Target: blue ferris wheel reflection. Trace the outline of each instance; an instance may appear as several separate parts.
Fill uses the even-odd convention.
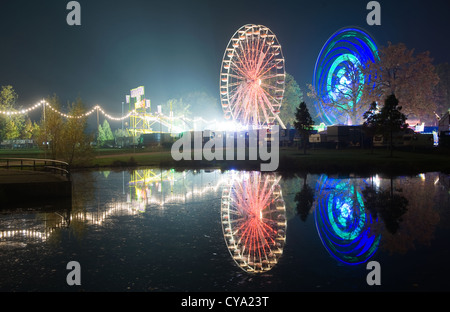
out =
[[[373,227],[379,220],[372,217],[370,213],[366,212],[362,191],[367,183],[362,179],[333,179],[323,174],[318,180],[316,187],[317,205],[314,211],[315,222],[319,237],[329,254],[342,263],[350,265],[355,265],[367,262],[377,251],[380,241],[381,235],[373,233]]]

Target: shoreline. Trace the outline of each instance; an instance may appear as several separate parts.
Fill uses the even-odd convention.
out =
[[[278,169],[274,171],[287,175],[310,173],[357,174],[413,175],[425,172],[437,172],[450,173],[450,151],[415,151],[395,150],[392,158],[386,149],[367,150],[363,149],[348,149],[338,150],[316,149],[308,150],[306,154],[295,148],[281,148],[280,152]],[[165,169],[174,169],[178,171],[193,169],[207,169],[260,171],[261,161],[239,160],[183,160],[177,161],[173,160],[169,151],[157,151],[153,152],[141,152],[122,154],[112,154],[96,157],[92,165],[72,168],[76,170],[118,168],[154,167]]]
[[[387,177],[412,176],[429,172],[437,172],[450,175],[450,152],[433,150],[425,151],[412,151],[396,150],[391,158],[388,151],[379,149],[372,150],[356,149],[328,150],[324,149],[311,149],[305,154],[300,150],[293,148],[281,148],[279,155],[279,167],[273,172],[285,178],[292,178],[309,174],[326,174],[330,176],[349,177],[366,177],[376,175]],[[116,171],[129,171],[147,168],[167,170],[173,169],[178,172],[186,170],[217,170],[260,171],[261,161],[237,160],[208,160],[188,160],[174,161],[169,150],[150,151],[123,151],[117,154],[118,150],[104,151],[100,156],[100,150],[90,164],[81,166],[73,166],[70,171],[74,173],[86,171],[103,171],[107,170]],[[1,169],[3,173],[0,180],[0,199],[4,202],[15,202],[26,189],[28,194],[27,199],[52,198],[59,199],[63,193],[65,198],[71,197],[71,182],[55,182],[48,180],[35,180],[30,174],[9,172],[5,174],[7,169]],[[17,153],[9,154],[7,158],[33,158],[30,154]],[[0,153],[0,158],[6,158],[5,153]],[[35,159],[43,155],[36,154]]]
[[[308,173],[357,174],[412,175],[427,172],[435,172],[450,173],[450,150],[395,150],[391,158],[387,149],[370,149],[352,148],[338,150],[330,149],[308,149],[305,155],[302,149],[280,147],[279,164],[275,172],[287,175],[292,175]],[[128,150],[110,149],[96,151],[94,158],[90,164],[79,166],[72,166],[71,171],[107,169],[121,169],[128,168],[133,169],[141,167],[150,167],[166,169],[174,169],[178,171],[193,169],[207,169],[260,171],[261,161],[239,160],[186,160],[174,161],[169,150],[156,149],[152,150],[144,149]],[[39,158],[39,153],[32,155],[30,153],[9,151],[9,153],[0,153],[0,157],[20,158],[29,157]]]

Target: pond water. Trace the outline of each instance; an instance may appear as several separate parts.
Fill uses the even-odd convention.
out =
[[[304,291],[312,292],[331,291],[449,291],[450,269],[450,175],[434,172],[392,178],[380,176],[331,176],[325,175],[284,176],[274,173],[209,170],[193,170],[181,171],[141,168],[127,171],[85,171],[73,173],[74,193],[71,203],[41,203],[25,209],[2,207],[0,214],[0,291],[116,291],[192,292],[267,291],[279,292]],[[78,261],[81,285],[68,285],[67,278],[72,271],[66,265],[71,261]]]

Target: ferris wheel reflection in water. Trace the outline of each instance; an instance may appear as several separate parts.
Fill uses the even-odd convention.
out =
[[[342,263],[349,265],[356,265],[367,262],[376,252],[380,243],[381,235],[374,232],[373,228],[379,220],[365,210],[365,204],[362,192],[366,184],[365,180],[349,179],[335,179],[331,178],[326,175],[322,175],[318,180],[316,186],[316,193],[317,199],[314,214],[317,232],[324,246],[330,255]]]
[[[221,217],[223,233],[227,247],[233,259],[240,268],[249,273],[262,273],[272,269],[278,262],[283,252],[285,241],[286,224],[285,205],[279,183],[281,178],[272,173],[254,172],[228,172],[228,183],[223,188],[221,204]]]

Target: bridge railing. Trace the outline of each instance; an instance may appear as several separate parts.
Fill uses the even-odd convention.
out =
[[[48,172],[59,175],[65,177],[69,181],[71,180],[70,167],[68,163],[62,161],[47,159],[23,158],[0,158],[0,168],[7,169],[18,169],[22,170],[43,171]]]

